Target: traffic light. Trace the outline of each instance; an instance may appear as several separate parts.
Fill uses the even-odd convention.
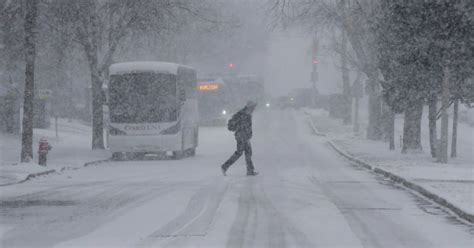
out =
[[[317,65],[319,64],[319,60],[317,58],[313,58],[312,63],[311,80],[311,81],[315,83],[316,82],[318,77],[317,70]]]
[[[229,63],[228,66],[228,70],[229,76],[235,77],[237,72],[236,65],[235,63]]]

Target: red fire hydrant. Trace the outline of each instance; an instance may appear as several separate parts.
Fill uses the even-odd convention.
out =
[[[47,164],[47,155],[48,153],[52,148],[49,144],[47,140],[44,137],[40,139],[39,143],[38,156],[39,154],[38,164],[44,166],[48,165]]]

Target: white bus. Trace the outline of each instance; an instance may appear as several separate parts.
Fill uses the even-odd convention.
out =
[[[110,78],[108,87],[109,95],[109,125],[108,146],[112,154],[112,159],[121,159],[123,155],[142,156],[149,154],[166,154],[178,159],[187,155],[194,156],[198,143],[198,118],[196,74],[192,68],[172,63],[162,62],[127,62],[110,65]]]

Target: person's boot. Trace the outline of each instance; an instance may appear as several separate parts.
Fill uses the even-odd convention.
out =
[[[259,174],[258,172],[254,171],[247,171],[247,176],[255,176]]]
[[[226,171],[227,169],[223,166],[221,166],[221,168],[223,176],[226,176]]]

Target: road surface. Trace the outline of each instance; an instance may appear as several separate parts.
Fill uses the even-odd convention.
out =
[[[432,203],[380,177],[354,165],[339,156],[326,145],[324,138],[311,135],[300,113],[292,111],[268,111],[256,114],[254,121],[254,161],[256,168],[261,174],[256,177],[246,177],[244,159],[239,160],[228,172],[228,177],[222,177],[219,166],[232,153],[235,146],[232,135],[223,128],[202,128],[200,146],[197,157],[178,161],[134,161],[112,162],[37,179],[23,184],[0,188],[0,234],[2,247],[237,247],[474,247],[474,228],[462,223]]]

